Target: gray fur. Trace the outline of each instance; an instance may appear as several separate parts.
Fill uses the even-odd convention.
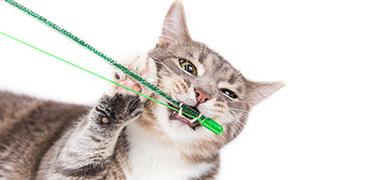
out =
[[[226,60],[217,53],[201,43],[192,40],[189,35],[182,4],[177,0],[170,9],[165,19],[162,34],[156,47],[147,53],[156,69],[157,85],[177,100],[191,106],[195,106],[202,113],[217,120],[225,129],[224,135],[216,136],[202,127],[193,130],[188,126],[165,117],[165,111],[160,110],[159,105],[122,91],[116,90],[103,96],[96,105],[92,107],[41,100],[22,95],[18,95],[8,92],[0,92],[0,179],[125,179],[135,168],[135,163],[131,154],[138,145],[134,140],[145,133],[147,139],[177,150],[176,155],[178,163],[207,167],[202,169],[193,176],[188,175],[182,179],[197,180],[212,180],[217,175],[220,163],[219,150],[238,135],[245,125],[251,107],[266,98],[280,88],[282,83],[254,82],[248,80]],[[189,60],[197,69],[197,75],[187,73],[179,64],[180,59]],[[237,94],[237,98],[233,99],[225,95],[220,89],[228,88]],[[198,103],[197,89],[206,94],[208,101]],[[143,155],[150,154],[156,149],[149,149],[148,152],[138,152]],[[160,166],[168,167],[174,162],[166,162]],[[116,80],[130,80],[122,77],[115,75]],[[123,64],[134,69],[130,64]],[[151,96],[160,100],[156,95]]]

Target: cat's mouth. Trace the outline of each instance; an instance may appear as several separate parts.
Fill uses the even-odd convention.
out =
[[[190,118],[182,114],[180,115],[175,111],[171,109],[169,109],[169,119],[173,121],[178,121],[189,126],[194,130],[200,126],[201,126],[199,122],[197,121],[191,122],[192,118]],[[192,109],[198,112],[200,112],[196,107],[190,106]],[[171,106],[177,109],[179,108],[171,104],[168,104]]]

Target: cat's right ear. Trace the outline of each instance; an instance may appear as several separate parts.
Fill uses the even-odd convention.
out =
[[[248,90],[249,94],[247,102],[251,103],[249,104],[251,105],[255,105],[267,98],[280,89],[285,86],[285,83],[280,81],[272,82],[254,82],[250,81],[248,84]]]
[[[182,43],[191,41],[186,22],[184,8],[181,1],[180,0],[176,0],[172,5],[169,10],[165,18],[162,29],[162,33],[160,37],[158,42],[157,47],[163,47],[163,48],[167,47],[171,44],[176,43]]]

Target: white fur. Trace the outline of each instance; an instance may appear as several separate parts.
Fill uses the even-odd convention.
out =
[[[200,175],[213,168],[213,164],[206,163],[192,164],[182,158],[179,149],[171,143],[167,143],[150,135],[146,132],[133,120],[127,127],[129,146],[129,169],[124,169],[126,179],[131,180],[180,180],[189,179]],[[189,143],[197,141],[199,139],[204,139],[213,138],[213,134],[204,128],[200,128],[194,131],[188,126],[178,121],[170,121],[168,117],[169,115],[168,109],[160,105],[156,105],[153,110],[159,124],[162,130],[172,141],[182,143]],[[155,64],[151,59],[145,55],[129,58],[125,58],[124,64],[136,69],[133,71],[140,72],[147,67],[148,72],[141,74],[145,79],[157,79]],[[196,104],[195,99],[195,94],[192,87],[186,94],[174,98],[184,103],[193,105]]]
[[[157,180],[155,179],[164,180],[186,180],[193,177],[197,177],[201,174],[211,169],[213,165],[207,163],[195,164],[191,164],[183,160],[180,155],[179,150],[171,144],[162,141],[150,136],[134,122],[128,126],[127,131],[129,135],[130,148],[129,159],[129,163],[130,169],[125,171],[126,179],[135,180]]]

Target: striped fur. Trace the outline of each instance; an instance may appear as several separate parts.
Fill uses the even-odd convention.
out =
[[[157,46],[146,54],[123,62],[123,64],[158,86],[175,99],[185,104],[196,107],[203,115],[216,119],[224,128],[224,134],[220,136],[215,135],[202,127],[193,128],[179,121],[171,119],[171,111],[158,104],[136,96],[118,87],[114,87],[100,99],[98,103],[93,107],[42,100],[26,96],[0,91],[0,179],[117,179],[150,180],[212,180],[216,177],[220,164],[219,152],[222,147],[234,139],[242,130],[252,107],[282,87],[283,83],[271,82],[255,82],[248,80],[226,60],[217,53],[203,44],[192,40],[188,32],[182,2],[176,1],[168,11]],[[155,95],[126,76],[118,73],[113,76],[119,82],[162,101],[159,97]],[[195,71],[193,75],[180,65],[181,60],[190,62]],[[222,90],[231,90],[236,96],[230,96]],[[199,99],[203,93],[205,98]]]

